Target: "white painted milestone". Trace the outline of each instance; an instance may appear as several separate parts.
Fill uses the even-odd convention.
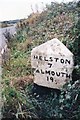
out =
[[[73,59],[73,55],[67,47],[56,38],[53,39],[48,41],[49,42],[44,43],[37,47],[33,48],[32,52],[31,53],[31,63],[32,67],[34,70],[34,83],[38,85],[46,87],[51,88],[61,89],[66,82],[71,80],[72,78],[72,73],[74,64]]]

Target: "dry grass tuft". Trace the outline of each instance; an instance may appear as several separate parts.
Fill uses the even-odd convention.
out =
[[[18,77],[20,78],[15,78],[11,80],[10,85],[10,86],[14,87],[13,86],[18,89],[23,89],[27,86],[26,85],[32,84],[33,82],[33,76],[31,75],[27,75],[29,76]]]

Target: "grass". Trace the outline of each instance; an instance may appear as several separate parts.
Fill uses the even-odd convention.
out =
[[[74,73],[75,81],[71,81],[64,86],[60,94],[60,95],[57,96],[56,92],[50,92],[50,94],[40,96],[39,94],[35,93],[33,93],[34,86],[33,81],[33,75],[31,67],[31,49],[45,42],[50,38],[54,37],[55,36],[59,38],[73,53],[76,51],[77,47],[76,42],[74,42],[77,36],[76,35],[77,28],[74,24],[75,18],[72,13],[67,13],[68,17],[69,17],[69,21],[72,26],[69,29],[64,35],[64,33],[63,29],[57,28],[56,23],[56,18],[59,18],[59,13],[58,8],[55,12],[56,15],[54,20],[53,11],[53,7],[49,6],[48,12],[45,12],[45,18],[44,15],[43,16],[44,12],[43,12],[41,17],[42,21],[38,23],[33,26],[28,26],[29,27],[30,27],[29,31],[27,31],[27,25],[26,27],[19,29],[16,36],[13,41],[13,42],[10,43],[11,47],[10,48],[10,57],[9,61],[6,61],[6,64],[3,64],[3,76],[2,74],[3,80],[3,84],[4,90],[2,93],[4,101],[4,105],[2,110],[3,112],[3,116],[6,118],[12,118],[15,120],[17,119],[22,120],[35,118],[36,119],[47,119],[51,118],[55,119],[74,120],[72,119],[79,120],[80,118],[80,101],[79,103],[80,95],[80,78],[79,76],[76,80],[75,71]],[[76,76],[78,76],[80,72],[80,68],[77,68],[76,71],[78,75]],[[50,28],[55,21],[54,27],[56,27],[55,30],[52,28]],[[55,34],[51,36],[51,31],[53,30]],[[45,25],[49,25],[47,29]],[[79,60],[77,60],[77,64],[79,64]],[[60,23],[62,22],[60,18]],[[45,34],[42,33],[45,32]],[[66,8],[65,11],[67,10]],[[46,30],[47,32],[44,31]],[[40,91],[41,92],[44,90]]]
[[[7,116],[12,118],[21,120],[24,119],[33,119],[31,118],[39,119],[43,119],[43,118],[47,119],[52,118],[57,119],[61,119],[59,118],[66,120],[67,118],[70,119],[79,119],[80,115],[79,113],[80,109],[79,101],[80,93],[79,85],[80,83],[78,80],[76,84],[74,81],[74,85],[72,82],[65,85],[63,91],[62,89],[60,96],[59,94],[58,98],[56,93],[53,95],[52,91],[50,94],[46,95],[40,96],[37,94],[32,92],[34,87],[33,81],[33,77],[31,69],[31,51],[34,46],[41,44],[41,42],[37,43],[34,41],[35,42],[30,42],[29,40],[29,47],[27,47],[28,43],[28,40],[26,41],[25,39],[25,41],[21,43],[19,42],[15,43],[11,49],[11,56],[10,61],[5,64],[4,63],[3,76],[4,84],[3,82],[4,88],[3,95],[4,101],[5,99],[3,110],[3,117],[4,115],[6,119],[7,117]],[[27,43],[27,44],[26,47],[27,48],[23,47],[25,44],[26,43]]]

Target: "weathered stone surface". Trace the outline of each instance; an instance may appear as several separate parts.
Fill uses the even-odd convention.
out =
[[[73,61],[73,54],[67,49],[65,45],[58,40],[58,39],[55,38],[39,46],[34,48],[31,53],[31,61],[32,67],[34,70],[34,83],[35,83],[41,86],[45,86],[51,88],[56,88],[61,89],[64,84],[68,81],[72,79],[72,74],[74,62]]]
[[[3,89],[2,84],[2,66],[1,68],[2,61],[1,63],[2,59],[1,61],[1,54],[0,57],[0,120],[1,120],[2,116],[2,110],[1,112],[3,104],[2,93],[2,87]]]

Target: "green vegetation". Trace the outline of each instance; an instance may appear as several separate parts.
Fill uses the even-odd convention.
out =
[[[8,21],[4,21],[0,22],[0,28],[3,28],[12,26],[18,22],[20,21],[18,20],[10,20]]]
[[[7,62],[3,64],[3,82],[4,90],[2,94],[3,96],[4,101],[4,105],[2,111],[4,119],[5,118],[11,118],[15,120],[17,119],[21,120],[32,119],[32,118],[37,119],[48,119],[48,118],[69,120],[79,120],[80,118],[80,47],[80,17],[78,14],[80,11],[80,2],[77,3],[71,2],[67,4],[63,3],[61,4],[55,3],[51,3],[51,5],[47,5],[47,9],[40,14],[36,14],[39,16],[34,19],[33,14],[31,15],[29,20],[31,20],[29,24],[28,22],[30,21],[26,20],[27,21],[23,20],[19,26],[17,31],[17,35],[12,39],[14,40],[9,41],[10,51],[10,58]],[[73,81],[71,81],[65,85],[63,87],[59,96],[58,97],[56,93],[53,94],[52,92],[48,95],[42,97],[38,96],[40,95],[32,94],[33,84],[33,73],[31,67],[31,49],[53,38],[56,37],[60,40],[73,52],[74,56],[75,68],[73,72]]]

